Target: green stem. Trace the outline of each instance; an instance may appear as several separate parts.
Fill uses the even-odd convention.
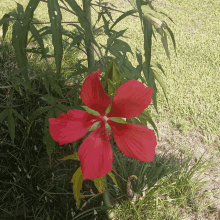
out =
[[[94,57],[94,51],[88,36],[85,31],[85,44],[87,53],[88,67],[93,67],[95,66]],[[91,30],[92,30],[91,17],[91,11],[90,0],[83,0],[83,10],[85,13],[88,20],[89,21]]]
[[[107,184],[107,180],[105,175],[103,178],[104,178],[104,183],[105,189],[103,193],[103,195],[104,205],[109,208],[111,208],[110,194],[108,190]],[[109,220],[114,219],[114,212],[113,212],[109,210],[108,209],[107,214]]]

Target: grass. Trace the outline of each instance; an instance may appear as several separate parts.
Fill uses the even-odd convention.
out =
[[[167,58],[158,35],[157,42],[153,40],[152,60],[160,62],[165,70],[169,106],[167,106],[162,90],[157,82],[158,94],[158,115],[151,104],[148,108],[159,130],[159,135],[155,158],[153,163],[141,163],[141,169],[135,160],[118,159],[122,156],[119,151],[115,156],[114,170],[124,178],[116,177],[120,190],[118,196],[113,188],[113,184],[109,179],[114,211],[118,219],[220,219],[220,202],[215,200],[220,197],[213,190],[219,190],[219,169],[215,160],[219,162],[220,140],[219,136],[220,130],[220,92],[219,88],[220,82],[219,74],[220,65],[218,61],[219,53],[218,49],[220,40],[217,19],[219,15],[220,4],[215,1],[194,1],[193,5],[189,0],[180,1],[171,0],[161,3],[157,2],[153,3],[155,7],[169,15],[177,25],[165,20],[173,31],[176,40],[178,57],[176,57],[170,40],[171,63]],[[73,219],[72,215],[75,211],[75,219],[80,219],[80,213],[83,219],[104,219],[101,203],[102,196],[90,199],[86,199],[87,205],[82,212],[75,210],[75,202],[72,195],[72,188],[69,182],[74,171],[80,165],[72,161],[61,162],[57,159],[71,153],[72,149],[66,146],[62,148],[57,148],[53,155],[53,165],[51,170],[48,164],[48,158],[42,140],[44,122],[39,118],[32,127],[29,140],[25,140],[25,124],[17,119],[15,147],[11,144],[6,121],[1,124],[1,171],[3,187],[0,192],[4,202],[0,208],[6,217],[21,219]],[[45,88],[40,80],[36,79],[33,83],[34,94],[25,94],[22,98],[18,92],[14,91],[13,105],[22,105],[16,110],[24,117],[28,117],[38,107],[48,105],[37,94],[46,94]],[[138,18],[129,17],[115,27],[116,31],[130,27],[125,33],[129,38],[124,39],[130,45],[133,53],[136,47],[144,54],[143,48],[143,36]],[[5,40],[10,44],[1,45],[1,84],[5,85],[6,78],[15,69],[16,63],[10,43],[11,31],[11,26]],[[148,186],[144,200],[138,200],[133,204],[128,202],[126,190],[126,181],[130,175],[135,175],[142,181],[139,183],[132,179],[132,190],[141,195],[143,187]],[[35,75],[42,73],[50,65],[31,54],[29,58],[30,64],[29,71]],[[62,68],[73,67],[77,59],[86,59],[84,54],[75,50],[65,54]],[[49,21],[46,10],[45,3],[41,2],[35,13],[36,17],[42,22]],[[3,4],[0,16],[16,7],[15,2]],[[62,21],[75,21],[71,14],[64,12]],[[128,58],[134,66],[138,65],[134,52],[134,57],[128,54]],[[96,39],[101,44],[105,44],[107,38],[102,35]],[[44,40],[52,53],[51,37]],[[6,89],[1,89],[1,100],[6,100]],[[207,175],[206,180],[196,179],[200,172],[203,177]],[[131,9],[129,5],[123,5],[120,10]],[[27,5],[27,0],[16,0],[23,5]],[[89,188],[95,189],[92,181],[88,181]],[[93,11],[92,23],[98,18]],[[65,70],[65,77],[71,74],[71,70]],[[113,13],[112,18],[116,19],[119,13]],[[71,25],[65,25],[66,29],[73,30]],[[119,7],[119,2],[114,0],[112,3]],[[210,180],[208,184],[202,186],[202,182]],[[53,69],[55,65],[53,59],[50,63]],[[209,197],[211,190],[214,196]],[[62,92],[69,91],[66,87]],[[93,215],[95,209],[98,215]],[[86,217],[86,210],[90,215]],[[33,100],[39,100],[38,104]],[[86,192],[86,186],[82,189]],[[103,25],[102,21],[98,26]],[[39,28],[44,26],[39,24]],[[75,78],[73,82],[79,80]],[[114,147],[114,152],[118,149]]]

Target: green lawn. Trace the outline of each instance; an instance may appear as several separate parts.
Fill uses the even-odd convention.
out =
[[[166,2],[158,1],[152,3],[157,9],[165,13],[173,19],[174,25],[167,17],[165,19],[174,34],[177,46],[177,58],[175,55],[173,46],[171,40],[169,41],[170,61],[166,56],[165,51],[162,46],[159,35],[156,34],[157,40],[153,39],[152,56],[151,60],[159,62],[165,70],[166,76],[162,75],[166,83],[169,105],[168,107],[165,100],[164,94],[159,84],[157,82],[158,94],[157,98],[159,115],[157,114],[153,106],[149,106],[154,121],[155,121],[159,131],[158,147],[157,146],[155,163],[159,163],[162,153],[166,152],[165,161],[169,161],[167,155],[171,152],[180,149],[186,157],[191,150],[193,150],[195,162],[204,152],[207,159],[216,153],[218,162],[220,162],[220,70],[220,64],[219,60],[220,54],[220,29],[219,25],[220,9],[220,1],[206,0],[202,1],[196,0],[192,1],[188,0],[167,0]],[[128,57],[134,67],[138,64],[135,53],[137,47],[144,56],[143,43],[143,35],[141,30],[140,19],[133,17],[128,17],[113,28],[117,31],[128,28],[124,35],[130,38],[120,38],[130,45],[134,55],[128,54]],[[173,218],[174,214],[169,214],[169,212],[163,205],[162,199],[159,203],[160,208],[156,207],[152,204],[148,206],[151,212],[155,214],[162,207],[165,211],[165,215],[167,219],[176,219],[184,214],[187,219],[220,219],[220,200],[214,203],[209,205],[203,211],[197,212],[199,204],[187,208],[188,212],[186,214],[186,207],[182,207],[173,202],[174,207],[179,207],[180,214]],[[127,204],[115,208],[121,220],[126,219],[129,215],[138,217],[133,219],[145,219],[143,203],[134,206]],[[199,193],[201,194],[206,190],[210,190],[219,189],[219,169],[218,165],[213,165],[209,170],[207,180],[213,180]],[[49,21],[46,4],[42,1],[35,12],[36,18],[43,22]],[[86,58],[82,52],[72,54],[68,54],[63,61],[63,68],[70,67],[78,59]],[[0,17],[11,10],[16,7],[15,1],[6,2],[1,0],[1,6]],[[112,0],[111,3],[117,6],[118,10],[125,11],[133,8],[128,4],[121,4],[120,1]],[[63,21],[77,21],[75,16],[61,9],[63,14]],[[103,35],[96,39],[98,43],[106,45],[107,37]],[[216,194],[205,201],[204,205],[212,201],[220,195]],[[152,203],[158,201],[153,197],[160,191],[156,191],[147,198],[152,199]],[[97,20],[97,12],[92,11],[92,24]],[[46,42],[52,53],[53,49],[50,37]],[[29,1],[26,0],[16,0],[25,7]],[[114,21],[121,13],[115,11],[112,15]],[[11,26],[6,38],[8,42],[11,37]],[[73,30],[71,25],[62,25],[68,30]],[[156,217],[150,219],[166,219],[160,214]],[[104,24],[101,20],[96,27]],[[182,185],[174,187],[179,190]],[[39,25],[40,29],[44,25]],[[98,59],[97,54],[94,59]],[[168,186],[167,193],[170,190]],[[86,61],[82,64],[86,65]],[[191,187],[193,183],[189,183]],[[178,198],[183,199],[184,196]],[[82,1],[77,0],[78,3]]]

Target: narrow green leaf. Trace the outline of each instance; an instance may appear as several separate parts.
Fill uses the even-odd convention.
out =
[[[71,181],[73,184],[73,194],[76,201],[77,207],[78,210],[80,206],[81,195],[80,190],[82,189],[83,177],[81,167],[79,167],[73,175]]]
[[[118,68],[122,68],[123,64],[125,63],[126,53],[125,51],[119,61]],[[114,49],[114,48],[115,47],[111,48]]]
[[[82,41],[83,39],[84,41],[84,36],[85,35],[81,34],[75,37],[74,38],[72,42],[70,44],[67,50],[67,52],[69,52],[71,48],[75,46],[75,45],[79,46]]]
[[[138,48],[136,48],[136,57],[139,64],[140,65],[142,66],[142,55],[140,51],[139,52]]]
[[[46,143],[46,147],[47,153],[49,157],[49,163],[51,169],[52,166],[52,161],[51,156],[53,151],[54,151],[56,144],[56,143],[53,139],[48,128],[45,127],[44,132],[43,141],[45,145]]]
[[[152,70],[150,67],[149,78],[149,82],[151,86],[148,87],[153,87],[153,93],[152,97],[153,101],[153,104],[158,114],[157,103],[157,97],[156,99],[157,91],[157,87],[156,87],[154,75]]]
[[[49,75],[49,71],[48,70],[43,78],[42,77],[43,83],[48,93],[50,93],[49,88],[49,80],[48,79]]]
[[[141,78],[141,72],[139,71],[135,68],[133,66],[129,60],[125,60],[124,65],[123,63],[122,69],[123,71],[121,75],[122,75],[122,77],[131,79],[131,80],[133,79],[138,80],[136,79]]]
[[[8,116],[8,112],[9,110],[8,109],[4,109],[0,114],[0,123]],[[2,108],[2,107],[1,106],[1,108]]]
[[[15,132],[15,123],[12,113],[12,109],[10,109],[12,108],[8,109],[8,127],[11,139],[13,144],[14,144]]]
[[[57,118],[57,114],[56,116],[55,113],[54,108],[51,108],[47,113],[47,114],[44,120],[44,126],[45,128],[49,128],[49,119],[52,118]]]
[[[75,24],[66,24],[68,25],[75,26],[78,32],[78,33],[83,34],[84,32],[84,31],[79,25]],[[72,37],[73,39],[73,35],[72,33]]]
[[[63,53],[62,34],[61,32],[62,28],[61,24],[62,18],[62,16],[58,2],[58,0],[48,0],[48,9],[51,25],[52,37],[52,41],[54,48],[55,63],[56,63],[57,74],[60,75],[62,58],[63,57]]]
[[[176,47],[176,44],[173,32],[172,31],[168,26],[166,23],[167,22],[162,22],[165,24],[165,28],[169,33],[173,43],[174,47],[174,49],[177,57]]]
[[[149,78],[149,73],[151,58],[151,54],[152,38],[152,25],[149,19],[144,17],[143,19],[144,29],[144,44],[145,54],[146,68],[147,74]]]
[[[95,23],[95,24],[98,23],[103,13],[104,12],[98,12],[98,18],[96,22]]]
[[[108,39],[107,40],[107,48],[105,52],[105,56],[107,56],[109,49],[109,48],[113,46],[112,43],[115,41],[115,44],[117,44],[116,46],[118,46],[118,44],[122,44],[121,45],[122,49],[121,47],[122,51],[124,46],[125,47],[129,50],[128,51],[132,53],[133,56],[133,52],[131,50],[130,46],[124,42],[122,41],[117,39],[117,38],[120,38],[118,37],[123,36],[124,33],[127,29],[124,30],[122,30],[118,32],[114,31],[114,33],[110,35]],[[116,42],[116,39],[118,40]]]
[[[166,76],[166,74],[164,70],[161,65],[162,64],[157,63],[159,62],[151,61],[151,67],[156,67],[160,69],[162,71],[165,76]]]
[[[59,0],[67,7],[65,8],[68,8],[64,1],[63,0]]]
[[[108,18],[109,17],[112,22],[113,22],[113,19],[111,13],[108,9],[109,8],[102,8],[103,13],[106,14],[107,14]]]
[[[154,31],[152,29],[152,32],[156,42],[157,42],[157,41]]]
[[[131,7],[136,8],[136,3],[133,2],[136,0],[129,0],[129,3],[133,6]]]
[[[72,107],[61,104],[57,104],[53,107],[61,109],[63,111],[67,111],[71,109]]]
[[[12,109],[12,110],[16,117],[20,119],[21,121],[26,122],[26,120],[14,109]]]
[[[9,12],[7,15],[6,13],[0,21],[0,27],[3,23],[3,26],[6,22],[8,25],[9,21],[12,21],[16,19],[14,18],[7,18],[9,15],[10,17]]]
[[[108,173],[108,174],[116,185],[118,186],[117,182],[113,173],[111,172]]]
[[[136,3],[139,15],[141,24],[142,30],[144,33],[143,26],[143,22],[142,24],[143,19],[141,5],[141,0],[136,0]]]
[[[32,124],[36,117],[46,112],[47,111],[48,111],[52,108],[49,106],[45,106],[47,107],[41,107],[34,111],[30,116],[27,122],[27,137],[29,134],[30,128]]]
[[[115,122],[119,123],[123,123],[123,124],[127,123],[125,119],[116,117],[110,117],[109,119]]]
[[[112,104],[112,101],[111,103],[107,108],[105,112],[105,116],[106,115],[110,112]]]
[[[56,99],[51,95],[53,94],[46,94],[41,97],[39,98],[41,99],[48,103],[49,104],[53,106],[57,105],[56,104]]]
[[[130,52],[132,55],[133,57],[133,53],[131,49],[130,45],[123,41],[119,39],[115,39],[115,41],[113,45],[114,47],[115,45],[118,46],[118,50],[124,52]]]
[[[21,21],[15,21],[14,26],[13,24],[12,37],[12,44],[15,50],[16,58],[18,65],[19,68],[26,68],[27,66],[27,59],[25,50],[26,46],[24,44],[23,33],[22,35],[23,29],[23,25],[19,22]],[[28,77],[26,69],[23,69],[22,72],[23,73],[25,72],[24,78],[25,76],[26,81],[28,81]]]
[[[149,70],[149,74],[147,74],[146,65],[145,63],[146,61],[143,64],[143,71],[145,78],[147,82],[147,86],[149,87],[153,87],[153,93],[152,97],[153,101],[153,104],[158,114],[157,104],[156,93],[157,95],[157,90],[155,82],[154,75],[150,67]]]
[[[50,84],[55,91],[56,92],[63,98],[64,98],[64,96],[61,91],[61,87],[56,83],[55,78],[51,75],[49,75],[48,78],[48,80]]]
[[[104,24],[104,31],[105,35],[109,36],[110,38],[111,33],[109,29],[109,20],[108,22],[103,14],[102,13],[102,17]]]
[[[86,106],[82,106],[88,113],[93,115],[96,116],[100,116],[102,115],[98,112]]]
[[[37,19],[33,19],[34,12],[38,5],[40,1],[41,0],[29,0],[28,4],[25,10],[24,17],[23,21],[22,19],[23,27],[21,40],[23,47],[23,48],[25,51],[25,57],[26,55],[26,49],[29,42],[28,41],[28,33],[30,30],[31,23],[32,21],[39,22]],[[28,75],[26,75],[26,80],[29,81]],[[43,56],[45,56],[44,51],[43,49],[42,52]],[[40,46],[42,46],[42,44],[40,41]],[[25,63],[26,65],[27,67],[27,63]]]
[[[167,36],[166,32],[164,32],[164,34],[162,38],[161,39],[161,40],[163,44],[163,46],[166,52],[167,57],[170,59],[168,47]]]
[[[33,18],[34,12],[36,9],[38,5],[41,0],[29,0],[28,4],[25,10],[25,17],[23,22],[27,32],[29,29],[29,25],[31,22]]]
[[[79,153],[75,152],[71,155],[66,156],[60,160],[67,160],[71,159],[80,161],[79,158],[78,154]]]
[[[44,56],[43,54],[44,54],[45,51],[45,53],[48,53],[49,51],[48,45],[46,48],[44,48],[44,53],[42,50],[41,47],[32,47],[31,49],[27,49],[26,47],[25,51],[30,53],[41,54],[43,55],[43,56],[42,56],[40,60],[41,60],[46,57],[48,58],[51,57],[55,57],[53,55],[45,54]],[[32,43],[34,42],[33,40]]]
[[[121,82],[123,83],[127,81],[124,79],[132,79],[130,80],[141,78],[141,72],[135,68],[133,66],[126,56],[124,60],[125,61],[120,68],[121,75],[122,77]],[[118,64],[122,58],[123,55],[118,51],[116,50],[112,50],[111,46],[109,52],[114,55],[116,58],[108,56],[108,59],[109,57],[111,61],[112,59],[119,68],[119,64]],[[105,45],[99,44],[105,49],[106,49]]]
[[[141,125],[141,122],[136,118],[131,118],[132,123],[137,125]]]
[[[167,17],[176,25],[174,21],[173,21],[171,17],[169,17],[166,13],[159,11],[157,11],[163,15],[165,15]]]
[[[107,40],[107,49],[105,53],[105,56],[107,56],[107,53],[111,45],[116,38],[116,34],[115,33],[111,35]]]
[[[13,75],[12,80],[14,83],[14,84],[18,84],[19,82],[23,87],[24,85],[25,89],[29,89],[31,92],[32,88],[29,82],[24,81],[21,77],[14,76]],[[21,72],[22,70],[21,71],[22,67],[21,69],[17,69],[13,72],[18,71],[16,72]],[[25,68],[26,67],[22,68],[25,69]]]
[[[96,178],[94,179],[94,183],[96,187],[100,193],[103,193],[104,189],[105,190],[103,177],[99,177],[101,178]]]
[[[0,108],[6,108],[6,109],[10,108],[14,107],[13,108],[21,106],[24,106],[22,104],[20,105],[14,105],[6,106],[0,105]]]
[[[84,30],[86,35],[86,38],[87,36],[89,40],[97,46],[99,46],[94,37],[92,33],[91,26],[84,12],[77,3],[76,1],[66,0],[65,0],[76,14],[76,16],[77,16],[80,23],[80,24]]]
[[[9,23],[9,22],[7,22],[3,24],[3,42],[4,40],[8,29]],[[3,19],[8,18],[10,18],[10,15],[6,14],[3,16]]]
[[[43,54],[43,58],[46,58],[46,52],[43,41],[42,37],[39,32],[31,22],[30,27],[30,31],[32,34],[35,40],[37,41],[41,48]]]
[[[45,27],[44,27],[40,29],[39,28],[39,32],[42,37],[48,35],[52,34],[52,32],[51,27],[47,26]],[[49,38],[48,37],[48,39],[49,39]]]
[[[90,67],[88,68],[83,65],[80,65],[79,68],[75,69],[77,70],[71,73],[71,77],[78,75],[83,75],[81,74],[88,73],[86,74],[97,71],[97,67],[96,66],[94,67]],[[68,81],[68,78],[67,79]]]
[[[167,103],[169,107],[168,100],[166,90],[166,86],[164,82],[162,77],[154,70],[152,68],[152,70],[154,74],[155,79],[156,79],[162,88],[167,102]]]
[[[16,11],[16,9],[11,10],[13,11],[6,13],[11,16],[12,16],[14,20],[18,20],[18,15]]]
[[[17,8],[18,16],[19,20],[23,20],[24,18],[24,13],[23,6],[21,4],[17,3]]]
[[[133,10],[130,10],[124,13],[120,16],[118,17],[109,30],[111,31],[113,27],[123,19],[128,16],[133,14],[137,12],[137,10],[135,9],[131,9]]]
[[[150,19],[155,21],[158,25],[162,24],[160,15],[154,10],[156,9],[152,9],[150,5],[142,5],[142,11],[144,15],[144,17],[146,17],[150,18]]]
[[[152,126],[156,132],[157,134],[158,139],[159,137],[159,135],[158,130],[155,124],[152,119],[152,118],[146,109],[138,116],[137,116],[140,121],[145,123],[146,122],[143,122],[147,120]]]
[[[116,34],[116,38],[122,37],[125,38],[130,38],[122,35],[129,29],[127,28],[125,29],[124,29],[120,31],[116,32],[118,31],[111,30],[113,31],[111,32]]]
[[[63,109],[62,111],[61,109],[57,108],[54,107],[53,109],[55,117],[57,117],[63,113]]]
[[[89,132],[92,131],[93,131],[98,128],[101,123],[101,121],[97,121],[99,122],[96,122],[90,127]]]

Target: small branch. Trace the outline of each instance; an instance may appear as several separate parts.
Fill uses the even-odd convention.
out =
[[[102,57],[102,60],[101,58],[97,52],[98,51],[94,48],[93,44],[91,44],[94,50],[99,58],[99,59],[104,67],[104,61],[103,63],[104,59],[104,58],[102,54],[101,53]],[[99,50],[99,47],[98,48]]]
[[[67,8],[64,7],[59,5],[59,7],[75,15],[77,14]],[[48,3],[46,0],[40,0],[43,2]]]
[[[89,195],[85,195],[82,193],[81,192],[81,197],[84,198],[90,197],[94,197],[95,194],[92,192],[94,194]],[[66,194],[73,195],[73,193],[58,193],[46,192],[49,194],[54,194],[61,195]]]
[[[113,169],[112,169],[120,178],[127,182],[129,182],[123,178]]]
[[[109,9],[113,11],[116,11],[122,13],[126,13],[123,11],[119,11],[121,10],[114,9],[110,7],[97,5],[98,4],[89,3],[92,5],[99,7],[101,7]],[[76,15],[75,13],[68,9],[62,6],[59,7],[61,8],[75,15]],[[105,26],[105,25],[102,26],[94,30],[95,31],[96,31]],[[129,15],[131,16],[139,18],[139,16],[135,15]],[[152,20],[153,22],[159,26],[161,25],[159,24],[153,20]],[[47,3],[47,1],[45,0],[40,0],[43,2]],[[110,21],[110,23],[117,21],[115,19],[114,21]],[[64,22],[67,23],[74,23],[72,22]]]
[[[33,22],[35,23],[31,23],[34,24],[51,24],[51,22]],[[79,22],[60,22],[63,23],[68,23],[66,24],[71,23],[81,23]]]
[[[115,9],[105,6],[101,6],[101,7],[109,9],[113,11],[116,11],[124,14],[126,12]],[[131,16],[139,18],[139,16],[135,15],[129,15]],[[100,5],[90,3],[90,4],[95,6],[99,6]],[[155,24],[156,23],[159,27],[160,25],[158,23],[152,20]],[[137,13],[137,12],[136,11],[136,13]]]
[[[66,95],[63,100],[62,100],[58,103],[61,104],[73,90],[77,87],[84,78],[76,84]]]
[[[82,49],[78,47],[74,46],[76,48],[80,50],[86,55],[87,55],[86,51],[85,51]],[[63,41],[70,45],[70,43],[64,40]]]

